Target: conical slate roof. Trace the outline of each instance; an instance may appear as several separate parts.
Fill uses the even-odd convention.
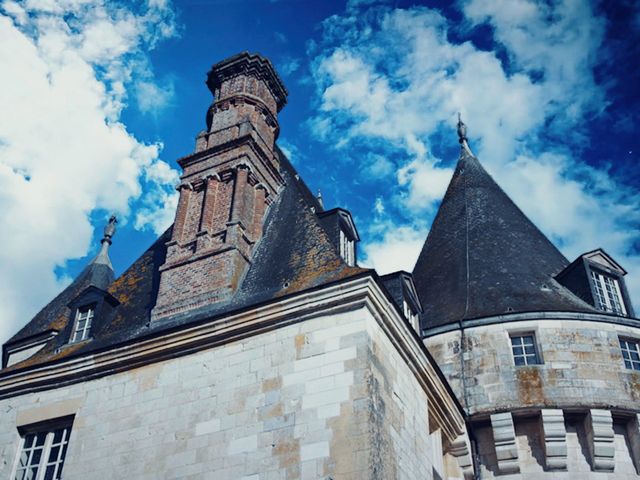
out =
[[[517,312],[550,311],[596,311],[552,278],[570,263],[499,187],[474,156],[463,148],[453,176],[414,269],[413,274],[417,290],[424,309],[422,316],[423,326],[431,328],[463,320]]]

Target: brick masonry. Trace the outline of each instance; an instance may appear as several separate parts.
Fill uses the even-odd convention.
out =
[[[171,240],[168,244],[166,263],[161,267],[161,277],[157,301],[152,312],[152,320],[156,320],[228,298],[235,292],[249,265],[253,246],[260,238],[265,214],[268,206],[278,194],[283,182],[278,172],[280,162],[274,152],[274,143],[278,133],[277,114],[277,101],[268,86],[276,74],[254,59],[242,57],[231,70],[228,65],[215,66],[210,75],[215,74],[217,81],[211,84],[214,101],[208,112],[207,131],[200,134],[196,142],[196,153],[179,160],[184,172],[181,180],[179,201]]]
[[[66,480],[91,478],[284,479],[359,479],[366,478],[431,479],[434,471],[442,478],[458,478],[454,462],[444,461],[439,431],[429,432],[427,395],[369,311],[364,308],[350,312],[308,320],[212,349],[87,382],[0,401],[0,477],[7,478],[14,463],[18,441],[17,423],[72,411],[76,414],[64,474]]]

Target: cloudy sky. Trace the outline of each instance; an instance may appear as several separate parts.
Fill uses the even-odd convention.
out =
[[[271,57],[290,91],[289,103],[280,115],[282,146],[313,190],[321,190],[327,207],[341,206],[352,210],[362,238],[358,261],[383,273],[401,268],[411,271],[457,159],[456,112],[463,113],[473,151],[502,187],[571,261],[581,253],[602,246],[631,273],[626,278],[638,310],[640,299],[640,172],[636,133],[640,108],[640,10],[632,0],[600,3],[577,0],[463,0],[456,2],[285,0],[211,0],[123,2],[92,0],[0,0],[0,221],[5,228],[0,245],[0,341],[4,342],[78,273],[98,249],[103,224],[113,211],[121,219],[111,254],[118,275],[172,222],[176,202],[177,158],[193,151],[194,137],[203,127],[211,97],[203,82],[209,65],[244,49]]]

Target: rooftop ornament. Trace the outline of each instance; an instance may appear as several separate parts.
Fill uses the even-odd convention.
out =
[[[112,243],[112,238],[116,231],[117,218],[113,214],[109,219],[108,223],[104,228],[104,233],[103,237],[101,241],[101,250],[95,258],[92,263],[101,264],[107,265],[112,268],[111,262],[109,258],[108,251],[109,247]]]
[[[468,144],[467,133],[467,126],[461,121],[461,115],[458,111],[458,116],[457,131],[459,139],[459,142],[463,148],[466,152],[468,154],[473,157],[474,156],[470,149]]]

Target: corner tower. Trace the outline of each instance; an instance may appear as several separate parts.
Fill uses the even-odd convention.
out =
[[[206,83],[215,98],[206,116],[207,129],[197,136],[195,153],[177,160],[184,171],[178,188],[180,196],[171,238],[167,245],[166,261],[162,267],[157,301],[150,317],[155,320],[195,309],[201,306],[230,298],[237,289],[250,263],[253,247],[260,238],[266,210],[277,196],[284,182],[279,172],[279,158],[274,149],[279,130],[277,115],[286,102],[287,91],[270,62],[261,56],[244,52],[216,64],[209,71]]]

